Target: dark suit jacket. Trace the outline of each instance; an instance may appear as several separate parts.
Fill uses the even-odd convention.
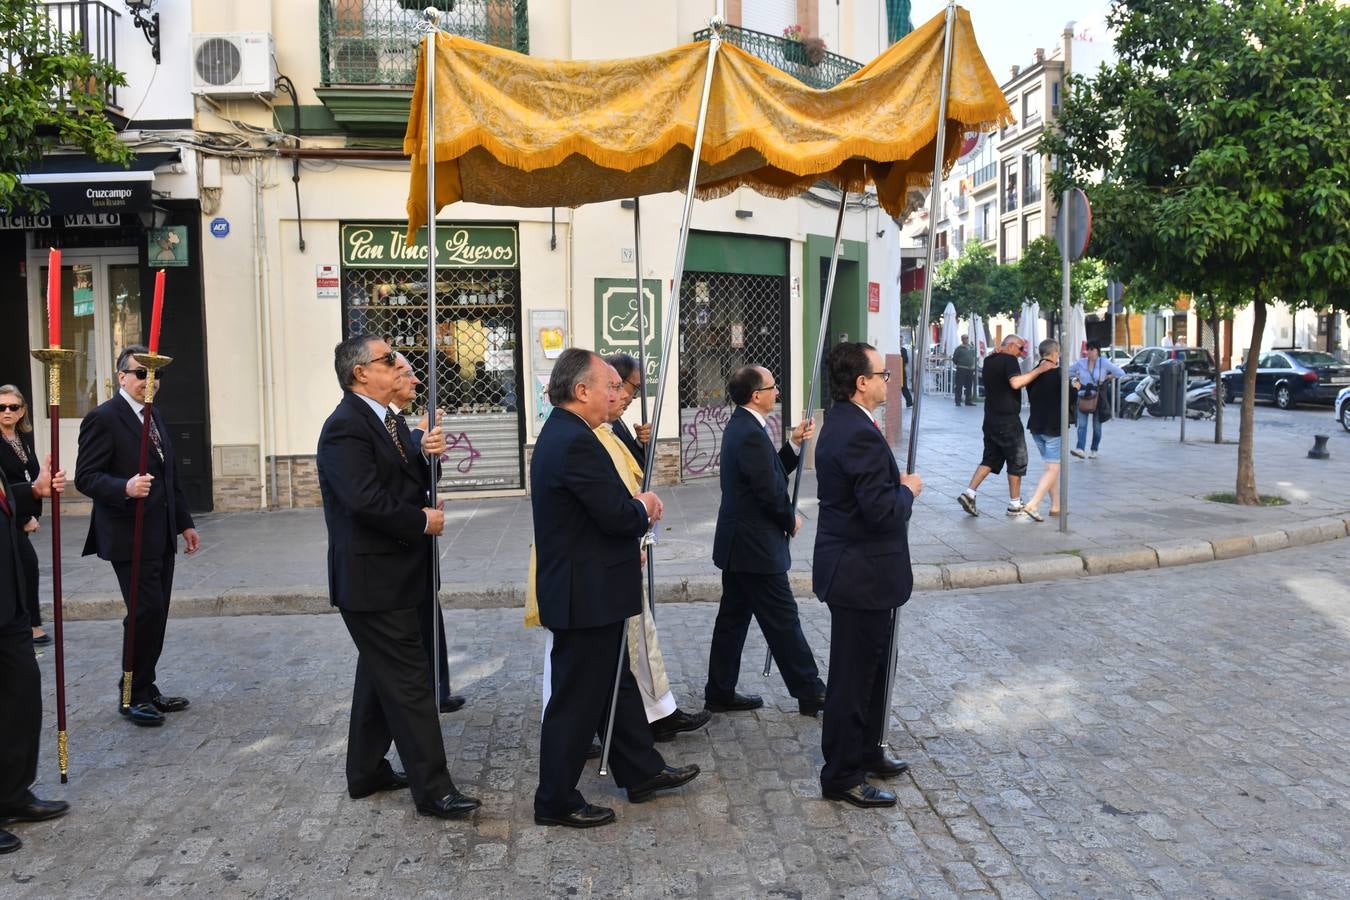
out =
[[[795,525],[788,488],[788,476],[798,465],[798,455],[787,442],[776,452],[766,431],[751,411],[737,406],[726,425],[722,439],[720,476],[721,498],[713,544],[713,561],[720,569],[739,572],[773,574],[786,572],[790,566],[789,537]]]
[[[20,614],[26,611],[22,570],[16,541],[19,528],[14,513],[16,498],[7,489],[6,494],[10,510],[8,514],[0,506],[0,626],[8,625]]]
[[[548,628],[569,629],[593,628],[617,622],[639,613],[641,606],[641,575],[638,540],[647,530],[648,519],[642,503],[634,499],[617,473],[611,457],[583,419],[562,408],[553,409],[541,430],[531,460],[531,495],[537,564],[537,595],[541,624]]]
[[[75,487],[94,501],[91,520],[83,555],[95,554],[109,561],[131,561],[136,501],[125,496],[126,481],[138,473],[142,422],[119,392],[86,415],[79,430]],[[162,462],[152,445],[149,450],[147,472],[155,477],[149,494],[145,499],[143,546],[149,550],[160,548],[176,552],[178,534],[194,526],[179,481],[178,463],[168,429],[157,407],[152,414],[161,438],[164,457]]]
[[[909,599],[913,584],[906,530],[914,499],[910,490],[899,483],[900,473],[893,454],[881,432],[862,409],[850,401],[831,406],[815,451],[820,508],[813,562],[813,590],[821,600],[839,606],[867,610],[890,609],[904,604]]]
[[[361,396],[347,391],[322,428],[317,449],[317,466],[328,536],[327,566],[331,604],[347,611],[372,612],[416,607],[431,591],[431,538],[426,533],[426,495],[432,474],[428,462],[414,446],[409,431],[400,416],[397,429],[407,456],[406,462],[399,454],[381,420]]]
[[[8,442],[0,438],[0,472],[6,483],[9,499],[13,507],[16,521],[20,528],[29,518],[41,516],[42,501],[33,495],[30,483],[40,475],[40,462],[37,456],[32,432],[18,432],[18,437],[28,457],[28,463],[23,463]]]
[[[639,466],[645,470],[646,460],[646,448],[638,441],[633,433],[621,418],[612,423],[613,432],[637,462]]]

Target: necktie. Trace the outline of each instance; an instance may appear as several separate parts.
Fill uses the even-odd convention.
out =
[[[0,511],[3,511],[7,515],[11,515],[11,508],[8,501],[6,491],[2,483],[0,483]]]
[[[396,417],[392,411],[387,411],[384,418],[385,427],[389,434],[398,452],[401,459],[405,462],[407,461],[405,450],[398,436],[397,430]]]
[[[161,462],[164,462],[164,455],[160,432],[152,414],[150,420],[149,435],[151,443],[155,451]]]

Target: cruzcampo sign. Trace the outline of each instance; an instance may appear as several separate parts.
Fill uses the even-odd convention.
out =
[[[415,268],[427,265],[426,228],[418,230],[414,244],[406,241],[406,227],[401,224],[360,224],[346,223],[341,226],[341,261],[344,268]],[[437,223],[438,250],[436,262],[437,268],[517,268],[519,264],[517,228],[512,226],[460,225]]]
[[[605,355],[616,352],[624,352],[639,359],[639,313],[632,279],[595,278],[596,352]],[[660,313],[661,281],[657,279],[643,279],[643,313],[646,332],[645,355],[647,392],[649,397],[655,397],[655,381],[659,370],[661,350],[661,328]]]

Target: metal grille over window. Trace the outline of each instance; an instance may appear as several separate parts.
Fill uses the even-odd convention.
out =
[[[437,363],[438,403],[445,415],[441,423],[448,440],[440,485],[446,491],[522,488],[522,387],[519,383],[520,286],[518,269],[442,269],[438,271],[436,335],[428,337],[426,273],[424,268],[343,268],[344,334],[377,334],[408,359],[414,372],[423,383],[408,415],[410,426],[425,416],[427,368],[433,347]]]
[[[767,417],[770,432],[776,442],[786,435],[782,409],[792,408],[789,394],[787,307],[788,297],[786,277],[702,272],[687,272],[682,280],[679,313],[681,326],[680,335],[681,476],[687,478],[714,475],[719,471],[722,435],[733,408],[726,394],[726,381],[735,370],[747,364],[760,364],[769,369],[783,393],[779,403]]]

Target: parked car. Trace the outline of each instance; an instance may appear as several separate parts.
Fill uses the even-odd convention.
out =
[[[1201,378],[1213,378],[1216,370],[1213,358],[1208,349],[1177,346],[1173,347],[1142,347],[1127,363],[1119,364],[1127,373],[1143,375],[1155,371],[1158,364],[1166,360],[1174,359],[1182,361],[1189,376]]]
[[[1341,390],[1336,399],[1334,409],[1338,419],[1346,431],[1350,431],[1350,387],[1346,387]]]
[[[1255,399],[1272,401],[1279,409],[1289,409],[1298,403],[1336,403],[1344,387],[1350,384],[1350,365],[1342,363],[1333,355],[1322,351],[1295,349],[1280,349],[1261,354],[1258,360],[1255,391]],[[1241,365],[1222,374],[1226,402],[1233,403],[1242,395],[1245,366]]]
[[[1133,354],[1129,351],[1123,348],[1117,347],[1108,347],[1101,351],[1102,357],[1122,368],[1133,358]]]

